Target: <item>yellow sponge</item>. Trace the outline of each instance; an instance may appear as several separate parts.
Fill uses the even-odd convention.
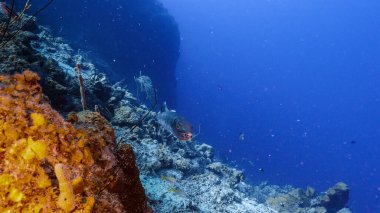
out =
[[[45,124],[45,120],[42,114],[36,113],[31,113],[30,117],[31,117],[33,125],[34,126],[38,127],[41,126]]]
[[[73,187],[70,179],[68,176],[68,172],[64,165],[62,164],[56,164],[54,167],[55,173],[57,178],[59,182],[59,187],[60,193],[58,198],[57,205],[63,210],[68,212],[72,211],[75,207],[75,199]]]
[[[20,202],[24,197],[23,193],[19,190],[15,188],[11,188],[9,192],[8,198],[12,201],[15,202]]]

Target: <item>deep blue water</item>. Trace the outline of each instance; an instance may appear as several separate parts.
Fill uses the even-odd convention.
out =
[[[340,180],[346,182],[351,189],[350,206],[356,212],[380,212],[380,82],[380,2],[364,0],[309,0],[162,0],[177,22],[180,32],[181,52],[176,69],[176,97],[163,94],[166,98],[177,99],[178,111],[186,116],[197,126],[201,124],[200,140],[213,145],[219,157],[245,170],[250,182],[257,183],[268,180],[270,184],[289,184],[299,187],[311,186],[322,192]],[[117,12],[130,5],[127,1],[96,0],[95,2],[70,0],[63,2],[56,1],[50,10],[41,15],[41,22],[50,24],[55,32],[82,48],[86,46],[105,60],[106,70],[133,79],[123,68],[132,64],[134,60],[126,60],[136,48],[130,43],[131,37],[125,36],[125,29],[145,29],[152,24],[136,22],[138,26],[122,25],[134,15]],[[160,33],[143,30],[146,47],[160,50],[152,54],[135,51],[148,61],[160,61],[157,55],[166,56],[165,48],[152,46],[152,39],[173,34],[174,30],[165,30]],[[129,68],[149,72],[144,63],[137,64]],[[156,81],[160,85],[170,84],[175,86],[174,82]],[[155,66],[155,62],[148,66],[153,70],[165,65]],[[239,140],[240,131],[245,134],[245,141]],[[170,36],[162,44],[169,44]],[[161,73],[150,72],[157,76]],[[174,54],[169,58],[176,59]]]
[[[357,212],[380,212],[380,83],[380,2],[347,0],[328,1],[320,0],[307,1],[299,0],[266,1],[256,0],[184,0],[180,3],[176,0],[162,0],[178,21],[182,39],[180,60],[177,68],[179,111],[185,113],[197,124],[201,124],[201,138],[215,146],[223,159],[227,157],[245,170],[251,181],[258,182],[266,180],[274,184],[290,184],[301,187],[312,186],[321,192],[339,181],[345,181],[351,189],[350,207]],[[245,132],[245,141],[239,140],[239,132]],[[258,168],[263,168],[265,172],[260,172]]]

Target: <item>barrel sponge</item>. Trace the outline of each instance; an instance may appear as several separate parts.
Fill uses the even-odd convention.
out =
[[[38,84],[39,77],[31,71],[27,71],[12,76],[6,75],[0,75],[0,191],[0,212],[91,212],[96,202],[96,193],[95,186],[101,184],[90,181],[97,180],[90,171],[94,162],[89,143],[88,134],[82,130],[78,130],[71,124],[65,121],[57,112],[53,110],[44,98],[41,88]]]

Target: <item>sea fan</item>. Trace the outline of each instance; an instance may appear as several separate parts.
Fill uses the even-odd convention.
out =
[[[139,99],[139,92],[141,93],[145,93],[146,97],[145,98],[152,103],[154,100],[155,93],[151,78],[147,76],[143,75],[142,76],[140,71],[140,76],[136,78],[137,77],[134,77],[137,87],[137,96]]]

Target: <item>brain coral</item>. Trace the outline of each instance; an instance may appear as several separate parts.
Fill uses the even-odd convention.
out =
[[[123,173],[124,167],[115,174],[116,178],[109,179],[114,169],[118,167],[118,161],[111,151],[111,147],[114,142],[113,130],[106,120],[97,113],[90,113],[91,121],[103,124],[98,128],[99,124],[78,124],[74,125],[65,121],[57,112],[52,109],[42,94],[42,90],[38,84],[39,77],[31,71],[24,71],[23,73],[10,76],[0,75],[0,208],[0,212],[99,212],[108,208],[107,212],[126,212],[125,199],[119,198],[124,190],[115,191],[112,187],[120,187],[120,180],[128,180]],[[149,212],[150,208],[146,204],[146,199],[140,182],[140,195],[142,190],[141,207],[135,210],[141,212]]]

